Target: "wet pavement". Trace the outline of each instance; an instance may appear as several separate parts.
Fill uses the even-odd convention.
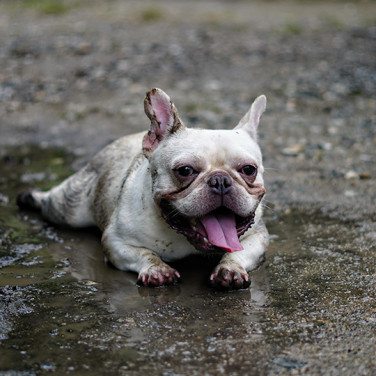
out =
[[[136,274],[118,271],[104,262],[99,233],[96,229],[81,231],[57,229],[43,222],[37,213],[18,211],[15,205],[15,190],[36,181],[38,185],[46,188],[69,173],[65,163],[72,160],[72,156],[63,154],[62,150],[25,148],[21,151],[12,149],[1,160],[1,189],[3,200],[0,227],[2,242],[1,258],[0,313],[2,317],[0,328],[0,369],[18,374],[112,374],[137,375],[145,372],[164,375],[187,374],[333,374],[342,369],[341,374],[372,374],[375,368],[374,359],[371,355],[376,346],[375,271],[374,246],[365,238],[359,237],[359,222],[327,217],[321,212],[292,208],[279,216],[268,209],[266,218],[272,241],[266,263],[261,269],[253,273],[251,289],[227,293],[215,291],[206,283],[214,261],[194,257],[180,262],[176,265],[182,276],[182,284],[167,288],[151,289],[136,286]]]
[[[282,2],[228,5],[224,2],[185,2],[172,9],[170,1],[161,1],[156,5],[116,1],[104,5],[97,1],[97,7],[75,6],[51,15],[44,6],[16,9],[7,2],[0,3],[0,130],[0,375],[140,375],[144,373],[155,375],[376,375],[376,255],[376,143],[375,112],[376,74],[374,64],[376,7],[370,3],[301,5]],[[260,140],[265,158],[267,195],[265,219],[272,239],[264,265],[252,275],[251,289],[226,293],[212,290],[207,281],[215,260],[192,257],[177,264],[183,283],[172,287],[153,289],[136,286],[136,274],[119,271],[105,263],[97,229],[78,231],[56,228],[43,221],[38,213],[19,211],[15,203],[16,192],[33,185],[46,189],[61,181],[110,140],[124,134],[145,129],[147,123],[141,107],[144,93],[150,86],[161,86],[173,99],[188,125],[216,128],[233,126],[257,94],[266,93],[270,102],[260,128]]]

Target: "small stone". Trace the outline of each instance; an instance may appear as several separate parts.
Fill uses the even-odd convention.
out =
[[[361,161],[366,162],[368,163],[373,161],[373,157],[370,155],[366,154],[362,154],[361,156],[360,154],[360,159]]]
[[[353,179],[357,179],[359,178],[359,174],[355,171],[349,170],[351,171],[348,171],[345,175],[345,179],[351,180]]]
[[[89,280],[87,282],[86,280],[86,285],[90,286],[94,285],[98,285],[98,282],[93,281]]]
[[[26,173],[21,176],[20,180],[24,183],[30,183],[32,182],[45,180],[46,178],[47,177],[45,172],[39,172],[37,173]]]
[[[333,145],[331,144],[333,143],[328,142],[324,142],[320,144],[320,148],[323,150],[328,151],[332,150]]]
[[[6,206],[9,202],[9,201],[8,197],[0,193],[0,205],[2,206]]]
[[[281,150],[282,155],[287,156],[294,156],[292,157],[299,156],[297,155],[304,151],[304,146],[300,144],[296,144],[285,148]]]
[[[362,172],[364,173],[360,173],[359,176],[360,179],[363,180],[371,179],[371,174],[370,174],[366,172]]]
[[[359,194],[355,191],[351,190],[346,190],[344,193],[345,196],[348,197],[354,197],[358,195]]]

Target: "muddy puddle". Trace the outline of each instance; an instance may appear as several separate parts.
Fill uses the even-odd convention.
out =
[[[99,232],[94,229],[79,231],[55,228],[44,222],[38,214],[17,210],[15,198],[18,191],[31,186],[48,188],[70,174],[70,167],[75,158],[61,150],[24,147],[20,149],[9,149],[2,153],[0,164],[0,374],[18,375],[62,374],[97,375],[137,375],[147,372],[157,375],[203,375],[226,374],[239,375],[323,373],[346,363],[350,371],[359,366],[366,372],[374,370],[374,362],[366,353],[375,346],[374,336],[376,325],[374,248],[361,224],[298,206],[280,213],[268,208],[266,215],[271,241],[266,263],[252,275],[252,289],[229,293],[213,291],[206,283],[214,261],[200,258],[191,258],[175,264],[182,276],[182,283],[174,287],[154,289],[136,287],[136,274],[118,271],[104,262]],[[362,346],[366,340],[368,351]]]

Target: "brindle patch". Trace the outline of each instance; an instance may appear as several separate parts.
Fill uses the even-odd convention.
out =
[[[150,158],[151,155],[163,138],[167,137],[185,128],[184,124],[181,120],[179,116],[178,112],[173,102],[169,99],[170,108],[169,110],[170,114],[173,118],[172,125],[167,124],[167,129],[162,129],[161,125],[162,125],[161,121],[157,117],[153,108],[151,97],[157,95],[159,89],[155,88],[146,93],[144,101],[144,109],[145,113],[151,121],[151,126],[149,131],[145,135],[143,139],[143,151],[146,157]]]

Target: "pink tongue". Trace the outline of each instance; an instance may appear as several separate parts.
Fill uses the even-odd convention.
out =
[[[227,213],[208,214],[200,218],[200,220],[207,234],[208,239],[210,243],[216,246],[224,249],[229,252],[233,252],[243,250],[243,248],[239,241],[239,239],[237,234],[235,216],[232,212],[225,212]]]

